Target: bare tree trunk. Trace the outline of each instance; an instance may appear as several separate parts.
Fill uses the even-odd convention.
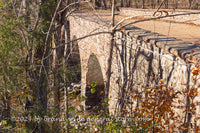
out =
[[[155,5],[154,0],[151,0],[151,5],[152,9],[155,9]]]
[[[173,2],[174,4],[174,8],[177,9],[178,7],[178,0],[174,0]]]
[[[95,6],[95,8],[99,8],[103,5],[101,5],[101,1],[99,0],[95,0],[95,4],[94,2]]]
[[[142,0],[142,9],[145,9],[145,0]]]
[[[188,0],[189,4],[189,7],[187,8],[191,9],[192,5],[192,0]]]
[[[138,2],[139,1],[135,0],[135,7],[138,8]]]
[[[64,72],[64,75],[63,76],[65,85],[64,90],[64,103],[65,101],[64,106],[65,106],[64,108],[65,118],[68,119],[69,117],[68,109],[69,107],[69,100],[68,89],[67,78],[65,74],[65,70]],[[69,22],[68,20],[65,24],[65,42],[66,44],[69,40],[70,42],[70,33],[69,29],[70,30],[69,28],[70,24],[69,26]],[[69,54],[68,52],[69,48],[68,45],[65,45],[64,56],[63,70],[64,69],[65,69],[67,68],[64,68],[66,63],[66,61],[65,57]],[[69,133],[69,123],[65,126],[67,130],[67,133]]]
[[[67,82],[63,82],[67,80],[65,76],[64,77],[61,71],[65,69],[60,69],[65,67],[64,64],[63,60],[66,50],[65,45],[63,45],[63,46],[56,49],[56,60],[57,58],[56,64],[54,69],[55,75],[55,103],[56,107],[58,110],[57,114],[59,118],[60,117],[66,112],[62,112],[68,108],[68,102],[66,101],[64,110],[62,110],[61,105],[61,89],[63,88],[61,84],[65,84]],[[56,29],[55,36],[55,40],[56,46],[60,45],[64,43],[65,43],[66,39],[68,39],[66,35],[65,27],[66,19],[66,14],[71,10],[69,9],[65,9],[61,14],[57,14],[56,17],[56,25],[60,27]],[[65,5],[66,7],[65,2],[62,1],[59,7],[59,8],[63,8]],[[67,99],[68,92],[69,91],[65,90],[65,96],[63,96]],[[56,127],[54,128],[58,128],[61,126],[59,122],[56,123],[58,127]],[[77,4],[76,4],[71,8],[78,8]],[[70,1],[67,1],[68,4],[70,4]],[[66,116],[68,117],[67,113]],[[66,87],[65,89],[67,89]]]
[[[198,9],[199,5],[199,0],[196,0],[196,9]]]
[[[158,5],[159,7],[160,0],[156,0],[156,9],[157,7]]]
[[[121,6],[122,8],[124,6],[123,1],[124,0],[120,0]]]
[[[107,103],[108,103],[108,98],[110,85],[111,71],[112,62],[113,54],[114,42],[115,44],[114,39],[115,30],[112,30],[111,37],[109,52],[108,65],[108,69],[106,75],[107,73],[107,78],[104,94],[104,102]],[[115,17],[115,0],[113,0],[112,3],[112,23],[111,21],[112,27],[114,27]],[[109,113],[108,105],[107,107],[106,105],[104,109],[105,113]]]
[[[107,10],[107,6],[105,0],[101,0],[103,1],[103,9],[106,10]]]
[[[165,0],[165,8],[168,9],[168,0]]]
[[[130,7],[131,5],[131,1],[129,0],[127,2],[127,6]]]
[[[128,7],[128,0],[125,0],[125,7]]]

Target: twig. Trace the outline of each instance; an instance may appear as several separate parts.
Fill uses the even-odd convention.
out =
[[[58,13],[60,13],[64,11],[71,6],[72,6],[76,4],[85,3],[89,3],[89,1],[82,1],[78,2],[72,3],[63,8],[62,10],[58,11]]]
[[[166,0],[163,0],[159,7],[157,9],[154,13],[153,16],[155,16],[155,15],[160,9]]]
[[[57,5],[56,9],[54,13],[54,15],[51,21],[50,26],[48,30],[47,35],[45,41],[45,46],[46,46],[48,39],[50,31],[52,26],[57,13],[57,11],[62,1],[63,0],[60,0],[58,4]]]

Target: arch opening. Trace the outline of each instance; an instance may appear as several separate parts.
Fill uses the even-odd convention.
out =
[[[103,98],[104,84],[103,75],[101,69],[100,64],[95,54],[91,54],[88,61],[88,70],[86,76],[86,90],[85,97],[86,95],[85,107],[86,111],[89,110],[93,112],[93,113],[97,113],[101,108],[101,106]],[[92,83],[94,86],[94,82],[96,84],[95,87],[92,87]],[[93,88],[95,89],[92,89]]]

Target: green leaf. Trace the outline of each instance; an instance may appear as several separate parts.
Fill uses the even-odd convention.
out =
[[[92,94],[96,92],[96,89],[95,88],[91,88],[91,92]]]
[[[97,83],[93,81],[91,85],[91,87],[96,87]]]
[[[1,123],[3,124],[1,125],[6,125],[7,123],[6,119],[5,121],[4,119]]]
[[[81,101],[85,101],[87,99],[83,96],[81,96]]]
[[[69,107],[68,110],[68,112],[71,112],[75,110],[74,107]]]

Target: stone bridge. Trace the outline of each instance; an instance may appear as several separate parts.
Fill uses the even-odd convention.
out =
[[[109,93],[109,113],[115,113],[121,108],[129,108],[124,104],[127,102],[131,102],[135,107],[138,103],[137,100],[131,99],[127,92],[135,90],[139,92],[143,90],[147,87],[155,87],[163,83],[170,88],[181,91],[185,89],[197,88],[200,92],[199,80],[194,77],[193,73],[199,65],[200,47],[196,44],[182,41],[182,40],[145,30],[134,26],[129,26],[124,30],[116,33],[115,38],[116,42],[113,53],[112,72]],[[86,96],[86,100],[83,104],[86,110],[91,107],[97,106],[101,104],[102,92],[104,89],[106,78],[106,74],[108,67],[109,48],[111,36],[105,33],[100,34],[83,38],[83,37],[98,32],[105,32],[109,31],[109,25],[110,21],[104,19],[100,19],[97,15],[89,15],[86,13],[75,13],[68,18],[69,25],[68,23],[69,28],[68,33],[71,39],[75,40],[75,41],[67,46],[71,47],[76,59],[80,60],[81,66],[81,92],[83,96]],[[92,97],[90,90],[92,82],[97,82],[96,91]],[[186,103],[186,97],[180,94],[179,97],[180,103],[177,108]],[[200,107],[198,104],[197,108],[196,115],[200,115]],[[200,100],[200,94],[198,94],[195,99],[199,104]],[[123,102],[119,101],[124,98]],[[83,39],[77,40],[77,38],[81,38]]]

